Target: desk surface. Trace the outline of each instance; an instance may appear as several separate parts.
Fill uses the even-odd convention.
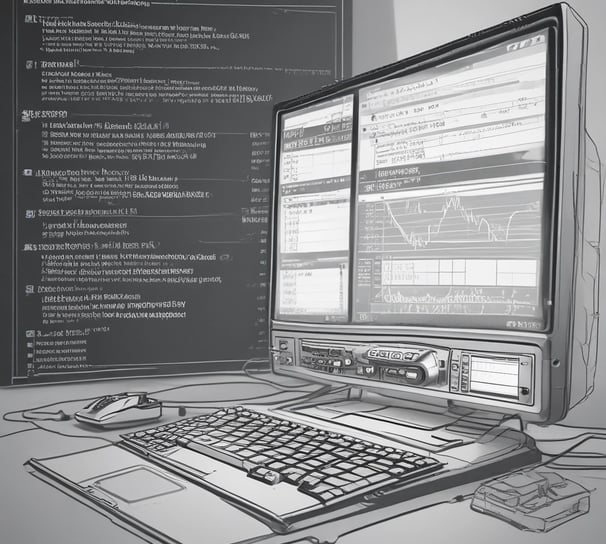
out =
[[[103,445],[103,439],[115,440],[120,431],[96,431],[87,429],[73,420],[65,421],[37,421],[38,429],[30,423],[0,421],[0,435],[27,429],[32,430],[0,438],[0,541],[10,544],[105,544],[112,542],[123,544],[141,544],[143,540],[84,505],[28,474],[22,464],[29,459],[56,456]],[[558,473],[575,481],[591,491],[591,509],[589,513],[544,534],[521,531],[503,522],[470,510],[469,500],[413,511],[421,505],[448,500],[458,495],[473,492],[477,483],[424,497],[421,503],[408,502],[401,505],[402,514],[342,536],[338,544],[399,543],[406,541],[425,543],[466,543],[489,534],[491,543],[539,544],[545,542],[552,544],[601,541],[604,528],[603,514],[606,510],[606,472],[593,470],[568,471],[557,468]],[[150,378],[5,389],[0,391],[0,411],[4,414],[34,409],[53,411],[62,410],[71,416],[89,400],[107,394],[129,391],[159,392],[153,395],[175,408],[165,408],[165,418],[177,418],[177,404],[188,406],[187,401],[197,401],[204,405],[215,406],[239,404],[252,397],[263,397],[263,402],[279,402],[296,398],[316,387],[302,384],[301,389],[284,391],[246,376],[222,374],[198,377]],[[528,431],[539,439],[565,438],[579,435],[582,431],[553,426],[545,429],[532,428]],[[579,440],[566,442],[539,442],[542,450],[552,452],[562,450]],[[606,443],[597,446],[581,445],[582,450],[606,451]],[[236,512],[235,525],[246,514]],[[206,535],[201,535],[200,542],[212,544]],[[200,412],[190,408],[188,416]],[[19,419],[20,415],[16,413],[7,417]],[[200,504],[200,513],[204,515],[204,505]],[[297,383],[289,379],[284,382]]]

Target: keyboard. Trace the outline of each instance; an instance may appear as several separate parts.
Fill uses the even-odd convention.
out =
[[[242,407],[233,407],[144,430],[123,435],[124,442],[142,450],[160,455],[177,447],[186,448],[228,464],[246,472],[247,476],[271,486],[284,482],[296,487],[297,491],[310,496],[322,503],[333,503],[355,495],[386,486],[397,485],[438,470],[445,465],[435,458],[393,447],[388,447],[348,435],[316,428]]]

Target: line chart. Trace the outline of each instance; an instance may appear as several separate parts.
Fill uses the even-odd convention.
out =
[[[541,206],[542,191],[535,186],[527,190],[503,191],[496,194],[472,189],[456,191],[446,189],[440,193],[406,199],[385,200],[361,204],[359,228],[359,252],[399,254],[410,252],[438,252],[440,256],[452,258],[480,255],[487,251],[503,256],[508,254],[520,256],[520,250],[525,256],[540,256],[541,246],[542,212]]]

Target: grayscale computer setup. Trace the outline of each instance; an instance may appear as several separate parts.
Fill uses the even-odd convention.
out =
[[[560,421],[592,392],[598,352],[599,241],[602,188],[596,151],[585,130],[586,26],[570,7],[560,3],[277,105],[273,114],[269,337],[271,370],[275,375],[320,385],[305,398],[270,406],[247,402],[168,423],[149,423],[141,429],[124,432],[117,443],[54,458],[29,460],[28,467],[34,474],[153,542],[197,542],[207,520],[192,518],[193,506],[220,499],[268,529],[254,541],[295,542],[295,537],[333,543],[339,528],[361,526],[404,508],[407,501],[542,465],[543,455],[526,431],[527,424],[549,425]],[[549,528],[588,511],[587,493],[559,481],[569,514],[537,523],[536,527]],[[474,509],[507,518],[508,480],[474,498]],[[155,400],[142,395],[150,421],[162,413]],[[520,487],[538,485],[535,473],[521,473]],[[89,424],[99,406],[92,406],[77,418]],[[500,492],[504,498],[500,511],[495,505]]]

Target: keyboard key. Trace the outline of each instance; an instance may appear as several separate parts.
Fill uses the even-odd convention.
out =
[[[367,467],[358,467],[352,470],[353,473],[358,475],[362,477],[367,477],[371,475],[376,473],[377,472]]]
[[[376,465],[380,468],[377,470],[384,470],[385,468],[389,468],[393,466],[394,462],[388,459],[384,458],[380,458],[375,461],[375,462],[371,463],[371,467],[372,465]]]
[[[358,481],[362,479],[362,476],[358,475],[354,473],[346,472],[342,472],[339,477],[344,480],[348,482],[354,482]]]
[[[287,464],[284,463],[280,461],[273,461],[275,462],[268,463],[265,465],[269,468],[276,471],[279,471],[287,467]]]
[[[339,458],[333,454],[327,453],[320,456],[315,459],[316,460],[322,464],[326,464],[336,460]]]
[[[367,480],[372,483],[377,483],[391,478],[392,477],[388,474],[383,472],[379,472],[375,474],[367,477]]]
[[[369,486],[369,482],[368,481],[364,479],[360,479],[360,480],[346,484],[340,488],[346,493],[351,493],[358,490]]]
[[[318,484],[322,481],[321,478],[315,477],[317,476],[312,476],[308,474],[303,477],[300,484],[299,489],[303,491],[306,490],[310,490],[314,488]]]
[[[388,473],[393,476],[398,477],[403,475],[407,473],[408,472],[407,470],[403,468],[398,466],[391,467],[393,468],[388,469]]]
[[[323,481],[327,484],[329,484],[334,487],[339,487],[344,485],[348,483],[347,480],[342,479],[334,476],[331,476],[327,478]]]
[[[299,468],[295,467],[289,467],[281,471],[281,473],[285,481],[292,484],[298,484],[301,480],[307,473],[303,470]]]
[[[355,452],[345,448],[338,448],[330,452],[334,455],[342,459],[349,459],[357,455],[357,452]]]
[[[330,491],[333,487],[330,485],[322,482],[318,482],[315,484],[309,484],[305,483],[301,485],[298,489],[302,492],[320,499],[324,501],[323,495]]]
[[[249,449],[241,449],[239,453],[239,455],[245,459],[247,459],[256,455],[257,455],[256,452],[253,451]]]
[[[251,463],[260,464],[258,465],[263,464],[272,460],[272,458],[262,454],[260,455],[256,455],[248,459]]]
[[[351,463],[352,462],[345,461],[341,461],[343,462],[339,462],[334,465],[332,465],[336,468],[338,468],[343,471],[350,471],[355,468],[356,468],[356,465]]]

